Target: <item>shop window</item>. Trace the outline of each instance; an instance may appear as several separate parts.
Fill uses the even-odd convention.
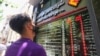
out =
[[[40,11],[42,11],[52,6],[61,0],[48,0],[46,1],[44,0],[42,4],[41,3],[41,7]]]
[[[56,2],[56,0],[51,0],[51,6],[55,4]]]
[[[47,2],[43,4],[43,6],[42,11],[50,7],[51,6],[50,3],[51,3],[50,0],[47,1]]]
[[[61,0],[56,0],[56,2],[59,2]]]

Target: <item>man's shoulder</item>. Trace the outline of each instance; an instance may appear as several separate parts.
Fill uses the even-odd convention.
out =
[[[34,47],[30,50],[32,50],[32,55],[39,56],[46,56],[46,53],[44,48],[40,45],[36,43],[33,44],[36,44],[32,46]]]
[[[44,50],[43,46],[35,42],[29,42],[29,46],[28,44],[29,48],[32,48],[32,50]]]
[[[42,46],[32,41],[28,40],[20,40],[19,42],[19,40],[15,42],[10,46],[9,47],[6,53],[11,53],[14,52],[16,55],[17,53],[20,49],[23,50],[23,54],[26,54],[30,52],[31,53],[33,54],[31,55],[39,56],[38,53],[40,53],[44,55],[42,56],[45,56],[45,52]],[[13,49],[14,49],[15,50],[13,50]],[[9,52],[9,51],[10,51],[11,52]],[[41,52],[42,52],[43,53],[41,53]]]
[[[29,41],[29,46],[35,49],[39,49],[44,48],[42,46],[35,42],[31,42],[31,44]]]
[[[23,45],[30,48],[38,47],[36,48],[42,47],[40,45],[30,40],[25,40],[21,39],[23,40],[18,40],[12,43],[9,47],[13,47],[11,46],[18,47],[23,46]]]
[[[31,50],[44,50],[42,46],[37,43],[30,40],[19,40],[15,42],[9,47],[17,47],[15,48],[19,47],[19,48],[23,46],[26,46],[26,49]]]

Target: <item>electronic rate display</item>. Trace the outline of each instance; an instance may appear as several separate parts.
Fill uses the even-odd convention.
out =
[[[88,12],[89,11],[84,11],[82,12],[71,16],[66,19],[66,55],[69,56],[98,56],[96,51],[96,47],[94,37],[92,30],[93,30],[91,26],[91,23],[90,18]]]
[[[90,19],[90,17],[87,10],[84,11],[80,12],[64,18],[62,18],[58,20],[44,25],[40,27],[39,28],[37,36],[37,42],[44,47],[45,51],[46,49],[47,56],[65,56],[63,55],[68,56],[98,56],[97,54],[95,42],[93,33],[92,29],[93,31]]]

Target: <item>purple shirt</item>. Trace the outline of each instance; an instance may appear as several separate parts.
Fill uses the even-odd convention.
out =
[[[15,42],[9,47],[8,48],[6,52],[5,56],[46,56],[45,49],[44,51],[43,47],[30,40],[25,38],[23,38],[19,39],[19,40]]]

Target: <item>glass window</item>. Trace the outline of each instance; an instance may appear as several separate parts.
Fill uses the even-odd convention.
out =
[[[44,10],[50,7],[50,0],[45,4],[44,3],[43,10]]]
[[[41,11],[42,11],[50,7],[51,5],[50,0],[46,1],[44,0],[43,4],[41,4],[42,6],[41,7]]]
[[[56,0],[51,0],[51,6],[55,4],[56,2]]]
[[[41,7],[41,11],[42,11],[52,6],[61,0],[44,0],[43,4],[41,4],[42,6]]]
[[[41,6],[40,12],[52,6],[61,0],[44,0],[43,4],[41,4],[41,5],[40,8]]]
[[[60,1],[61,0],[56,0],[56,3]]]

